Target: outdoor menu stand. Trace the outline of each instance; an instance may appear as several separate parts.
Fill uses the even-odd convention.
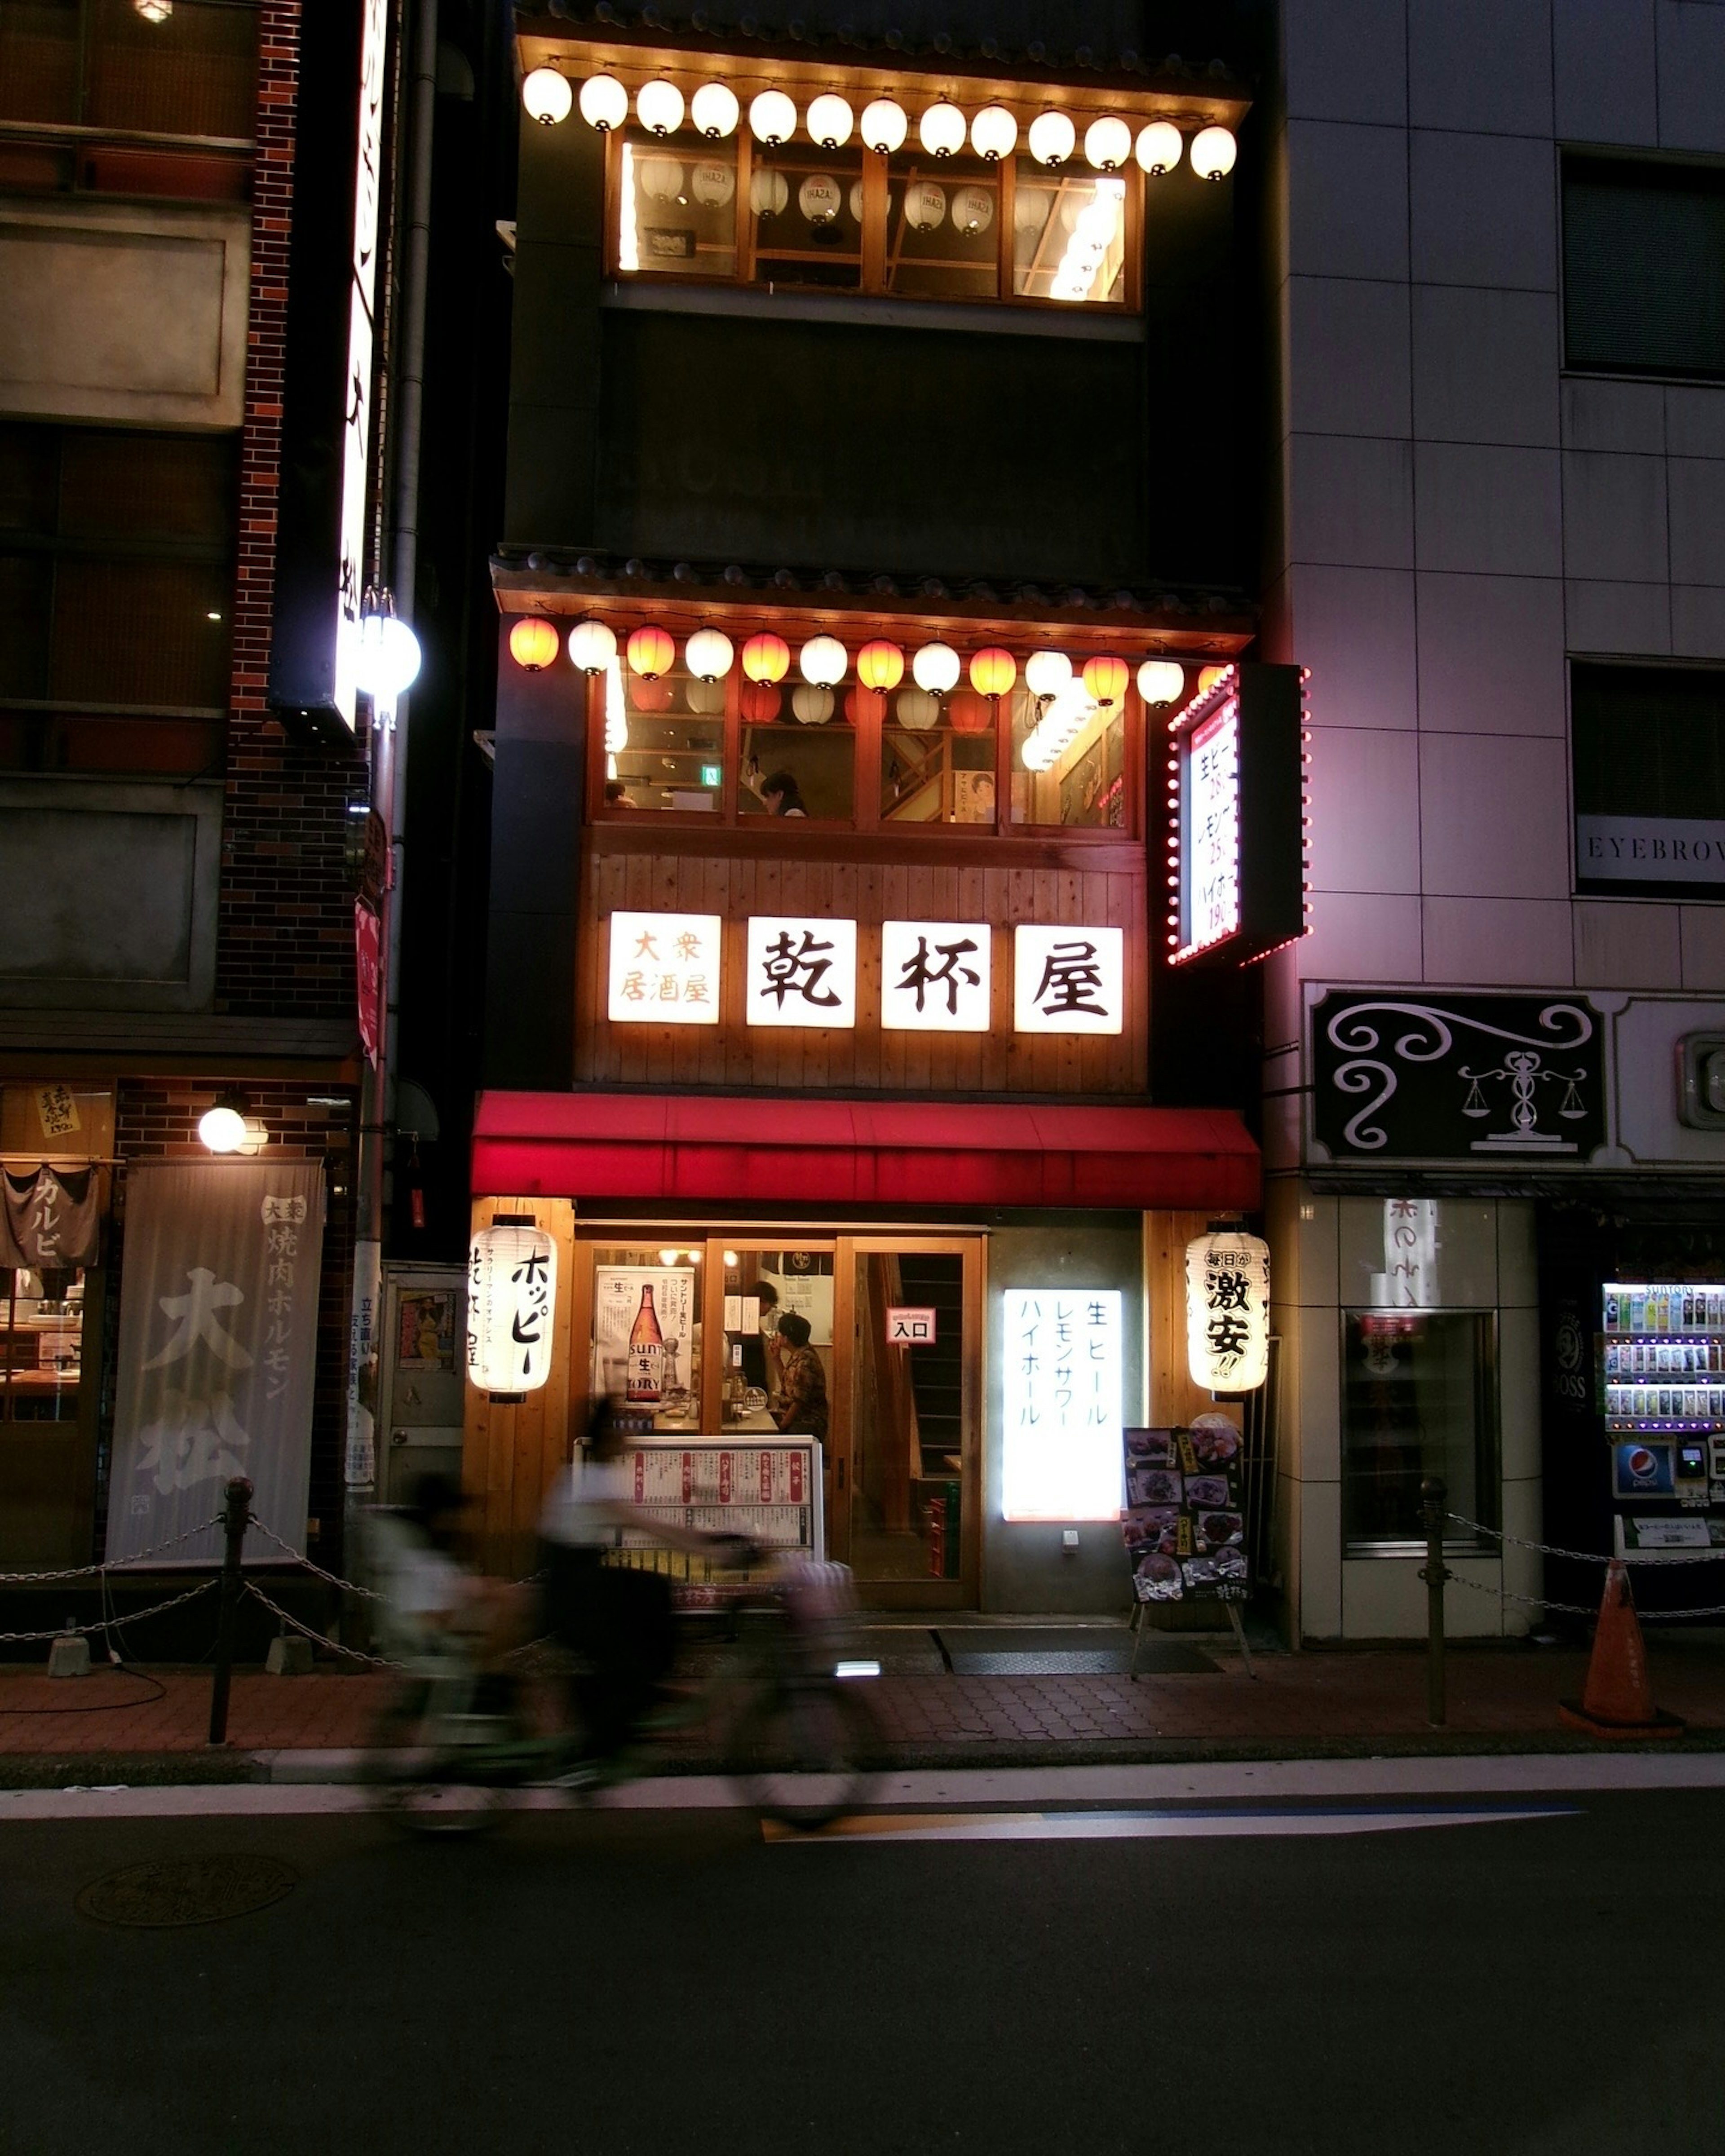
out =
[[[1134,1638],[1129,1678],[1136,1681],[1148,1609],[1160,1603],[1216,1601],[1224,1608],[1248,1676],[1256,1677],[1240,1609],[1250,1592],[1250,1568],[1240,1497],[1240,1457],[1239,1435],[1219,1416],[1207,1427],[1124,1431],[1127,1506],[1122,1516],[1123,1541],[1131,1566],[1134,1608],[1131,1627]]]
[[[1256,1675],[1246,1638],[1238,1603],[1230,1599],[1222,1604],[1227,1614],[1247,1675],[1255,1679]],[[1136,1600],[1130,1627],[1134,1635],[1133,1652],[1129,1669],[1129,1681],[1137,1681],[1139,1650],[1145,1635],[1151,1629],[1144,1622],[1146,1613],[1152,1605],[1144,1600]]]

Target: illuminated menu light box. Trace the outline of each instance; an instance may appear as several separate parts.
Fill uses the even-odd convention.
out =
[[[1117,1522],[1122,1499],[1122,1298],[1119,1291],[1065,1287],[1007,1291],[1003,1296],[1004,1424],[1003,1518],[1014,1522]]]
[[[1172,965],[1211,958],[1243,966],[1306,933],[1307,738],[1303,670],[1296,666],[1253,665],[1235,667],[1168,722],[1168,757],[1170,819],[1167,957]]]

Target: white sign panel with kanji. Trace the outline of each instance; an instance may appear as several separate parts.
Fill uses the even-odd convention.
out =
[[[750,1026],[854,1029],[856,1017],[856,925],[854,920],[753,916],[747,921],[746,1017]]]
[[[988,1031],[991,1013],[991,929],[987,924],[888,920],[881,927],[881,1023],[883,1029],[978,1033]]]
[[[1014,1027],[1019,1032],[1117,1034],[1123,1031],[1124,932],[1111,927],[1019,926],[1014,929]]]
[[[1119,1290],[1053,1288],[1007,1291],[1003,1297],[1004,1460],[1002,1512],[1008,1521],[1117,1521],[1122,1500],[1122,1299]]]
[[[722,923],[718,916],[617,911],[610,918],[608,1013],[611,1022],[716,1025],[719,1022]]]

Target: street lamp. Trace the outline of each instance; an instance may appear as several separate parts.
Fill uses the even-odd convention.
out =
[[[393,701],[406,691],[418,677],[423,660],[418,639],[409,626],[396,618],[390,593],[385,590],[367,593],[362,613],[355,676],[358,688],[377,701]]]

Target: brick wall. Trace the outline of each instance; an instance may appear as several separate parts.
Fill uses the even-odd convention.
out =
[[[339,1558],[342,1509],[348,1317],[353,1248],[352,1163],[356,1144],[357,1091],[324,1081],[245,1081],[246,1112],[263,1122],[269,1134],[268,1156],[280,1159],[321,1159],[326,1163],[326,1211],[318,1316],[308,1513],[321,1523],[315,1552],[326,1564]],[[115,1151],[121,1163],[116,1173],[107,1290],[105,1370],[110,1374],[101,1409],[95,1548],[104,1545],[108,1466],[112,1455],[115,1353],[123,1282],[126,1169],[132,1163],[153,1159],[208,1159],[197,1136],[197,1122],[223,1089],[212,1082],[171,1078],[121,1079],[117,1091]],[[311,1106],[309,1096],[345,1095],[351,1100],[347,1109]],[[298,1522],[278,1530],[297,1539]]]
[[[267,706],[295,144],[300,0],[263,0],[259,10],[259,64],[253,201],[253,248],[234,629],[216,1007],[220,1012],[339,1017],[354,1007],[352,894],[342,872],[343,827],[348,803],[366,798],[367,777],[362,754],[292,742]]]

